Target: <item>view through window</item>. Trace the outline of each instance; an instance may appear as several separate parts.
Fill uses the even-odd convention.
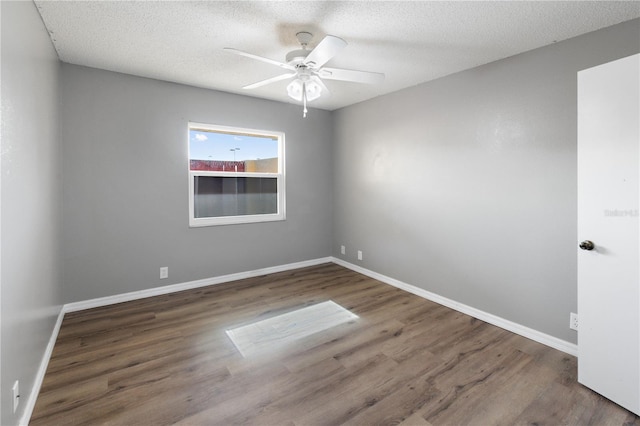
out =
[[[285,219],[284,204],[284,134],[279,132],[234,128],[198,123],[189,123],[189,178],[190,226],[202,226],[280,220]]]

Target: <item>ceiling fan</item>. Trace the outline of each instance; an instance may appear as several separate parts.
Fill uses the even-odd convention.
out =
[[[287,73],[251,84],[243,87],[243,89],[255,89],[282,80],[293,79],[287,86],[287,94],[295,100],[303,102],[303,117],[306,117],[307,111],[306,104],[318,98],[324,93],[330,93],[322,79],[374,84],[382,82],[385,76],[381,73],[324,67],[326,63],[347,46],[347,42],[337,36],[327,35],[312,51],[307,48],[314,35],[308,32],[298,32],[296,36],[302,48],[289,52],[286,56],[286,62],[281,62],[249,53],[233,48],[223,48],[229,52],[258,60],[280,67],[288,71]]]

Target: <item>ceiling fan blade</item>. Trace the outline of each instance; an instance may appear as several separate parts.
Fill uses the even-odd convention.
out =
[[[223,50],[242,56],[254,59],[274,65],[288,70],[295,71],[295,67],[288,64],[276,61],[271,59],[256,55],[236,49],[232,48],[224,48]]]
[[[292,74],[284,74],[271,78],[254,83],[243,87],[243,89],[254,89],[260,87],[279,81],[295,77],[297,75],[294,73]]]
[[[340,38],[335,36],[327,35],[309,54],[302,63],[312,68],[318,69],[332,58],[343,49],[347,46],[347,42]]]
[[[329,68],[325,67],[320,70],[318,74],[321,78],[332,80],[337,80],[361,83],[373,84],[380,83],[385,80],[385,75],[381,73],[334,68]]]

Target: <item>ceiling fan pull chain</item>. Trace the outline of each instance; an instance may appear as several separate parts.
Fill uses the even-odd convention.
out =
[[[306,103],[307,105],[306,86],[306,82],[303,81],[302,85],[303,103],[303,118],[306,118],[307,114],[307,108]]]

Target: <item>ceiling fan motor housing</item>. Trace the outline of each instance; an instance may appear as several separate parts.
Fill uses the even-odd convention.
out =
[[[313,37],[313,36],[310,32],[302,31],[295,34],[298,41],[301,45],[303,49],[299,49],[289,52],[286,56],[286,63],[294,66],[300,64],[308,56],[310,52],[307,47]]]
[[[286,63],[287,63],[294,66],[302,62],[307,57],[310,52],[309,50],[302,49],[298,49],[287,53],[286,58]]]

